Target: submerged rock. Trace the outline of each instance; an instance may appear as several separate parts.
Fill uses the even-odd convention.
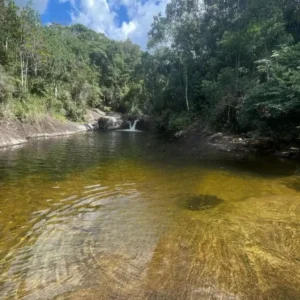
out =
[[[184,207],[187,209],[194,211],[201,210],[205,210],[213,208],[220,204],[224,202],[225,201],[221,199],[214,195],[195,195],[187,197],[187,198],[184,203]]]

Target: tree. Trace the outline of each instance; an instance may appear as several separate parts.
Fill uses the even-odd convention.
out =
[[[164,91],[176,91],[176,93],[166,93],[161,97],[162,105],[161,114],[167,111],[171,111],[165,122],[170,122],[170,118],[180,118],[184,111],[181,102],[184,98],[186,104],[184,109],[189,111],[192,118],[196,115],[214,127],[227,127],[232,130],[245,130],[246,110],[243,109],[246,100],[258,95],[250,92],[260,79],[261,73],[256,62],[264,59],[269,60],[273,52],[279,49],[283,45],[288,48],[300,38],[297,30],[299,22],[299,2],[278,0],[273,1],[245,0],[206,0],[202,2],[191,0],[172,0],[166,7],[165,16],[159,15],[155,17],[149,34],[149,54],[157,59],[163,64],[158,49],[167,48],[173,53],[172,65],[165,76],[166,87]],[[149,90],[150,98],[157,96]],[[156,74],[151,76],[160,76],[158,69]],[[173,75],[176,68],[177,74]],[[175,80],[176,76],[180,80]]]

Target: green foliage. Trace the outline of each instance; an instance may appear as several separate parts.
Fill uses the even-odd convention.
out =
[[[20,101],[14,101],[12,104],[12,109],[15,117],[22,121],[30,121],[37,120],[43,117],[46,113],[47,112],[45,102],[39,97],[33,96],[27,93],[26,94],[22,94],[22,95],[19,100]]]
[[[257,61],[257,67],[260,78],[260,82],[252,89],[248,91],[244,102],[240,112],[243,125],[253,128],[255,125],[254,121],[258,121],[276,129],[284,127],[288,124],[290,130],[294,130],[300,123],[299,117],[300,111],[300,43],[292,47],[284,46],[279,50],[274,51],[270,58]]]
[[[168,130],[172,132],[177,132],[184,129],[192,122],[193,118],[192,114],[188,112],[182,112],[178,114],[171,114],[169,119],[168,126]]]
[[[5,71],[1,65],[0,66],[0,103],[6,103],[10,101],[12,97],[14,90],[13,82],[12,79]]]
[[[204,123],[219,130],[250,131],[259,131],[267,135],[274,135],[274,131],[284,135],[288,130],[292,131],[299,126],[300,114],[300,43],[300,34],[299,1],[267,0],[240,1],[206,0],[202,2],[196,1],[172,0],[167,6],[165,14],[155,18],[150,31],[148,46],[151,52],[143,55],[141,64],[138,68],[143,79],[140,96],[146,98],[147,103],[144,107],[157,118],[157,129],[168,130],[179,129],[193,119],[182,117],[187,112],[201,118]]]
[[[2,64],[0,71],[0,102],[12,103],[10,110],[14,116],[23,119],[44,113],[50,113],[55,115],[64,116],[72,120],[81,120],[87,107],[100,107],[107,106],[117,110],[125,107],[126,111],[132,110],[136,105],[132,89],[136,89],[133,79],[136,66],[139,62],[141,54],[140,48],[129,41],[121,42],[114,41],[81,25],[63,26],[54,24],[43,27],[36,12],[29,7],[21,8],[15,5],[13,1],[6,1],[0,0],[0,65]],[[5,109],[2,105],[0,109]],[[31,114],[30,109],[34,110]]]
[[[162,114],[158,115],[155,119],[154,128],[156,132],[162,134],[162,133],[173,134],[182,130],[186,128],[191,123],[194,118],[193,113],[184,111],[180,113],[174,113],[173,111],[169,110],[164,110]]]
[[[70,26],[52,25],[42,27],[38,15],[30,7],[20,8],[11,1],[0,0],[0,117],[36,118],[43,114],[50,114],[77,121],[81,121],[87,107],[96,107],[136,114],[149,114],[154,116],[157,130],[174,133],[184,128],[197,117],[210,127],[238,131],[248,131],[270,135],[288,133],[295,138],[300,118],[300,4],[297,0],[286,1],[280,0],[242,0],[211,0],[197,1],[173,0],[167,5],[165,14],[155,17],[149,35],[149,52],[143,52],[128,40],[124,42],[114,41],[79,24]]]

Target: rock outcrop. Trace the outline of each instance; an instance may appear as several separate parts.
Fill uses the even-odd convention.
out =
[[[121,114],[115,113],[109,113],[108,115],[100,117],[98,121],[98,128],[101,129],[117,129],[122,128],[123,125],[126,124],[125,119]]]
[[[87,110],[87,113],[84,118],[87,123],[90,130],[103,129],[118,129],[123,127],[126,123],[126,119],[123,115],[118,113],[110,112],[107,113],[98,109],[89,109],[91,110]]]
[[[285,147],[284,149],[278,150],[275,153],[276,156],[283,158],[296,158],[300,157],[300,149],[299,147],[295,147],[291,146],[292,147]]]
[[[213,147],[219,150],[229,152],[261,152],[268,153],[274,152],[275,146],[271,138],[261,138],[257,139],[253,138],[248,138],[241,136],[221,133],[217,133],[207,137],[208,144]]]
[[[86,114],[84,118],[85,121],[90,130],[105,129],[109,130],[116,129],[129,129],[129,121],[133,123],[135,120],[139,120],[137,127],[138,130],[150,130],[152,127],[152,120],[148,116],[134,115],[129,115],[113,112],[105,112],[98,109],[89,109]]]
[[[30,122],[23,122],[16,120],[2,121],[0,124],[0,147],[10,146],[25,143],[31,138],[44,137],[49,137],[63,135],[67,135],[87,131],[88,127],[87,126],[67,121],[61,121],[54,119],[49,116],[47,116],[42,119],[38,121]]]
[[[231,153],[236,156],[242,155],[249,153],[272,154],[282,158],[300,158],[300,148],[299,144],[294,144],[268,137],[259,137],[255,138],[251,135],[243,134],[238,135],[234,134],[220,132],[216,133],[213,133],[206,128],[202,126],[201,122],[198,121],[189,127],[176,133],[173,137],[178,141],[178,145],[187,151],[197,154],[212,151],[210,150],[215,150],[223,152]]]

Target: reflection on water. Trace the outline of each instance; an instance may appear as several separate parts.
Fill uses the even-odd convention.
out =
[[[70,137],[44,140],[35,140],[25,146],[0,152],[0,299],[177,299],[300,299],[300,203],[299,174],[296,163],[252,158],[237,161],[229,157],[212,156],[197,160],[177,154],[166,147],[161,151],[156,147],[147,147],[147,134],[129,134],[118,132],[107,132],[79,135]]]

